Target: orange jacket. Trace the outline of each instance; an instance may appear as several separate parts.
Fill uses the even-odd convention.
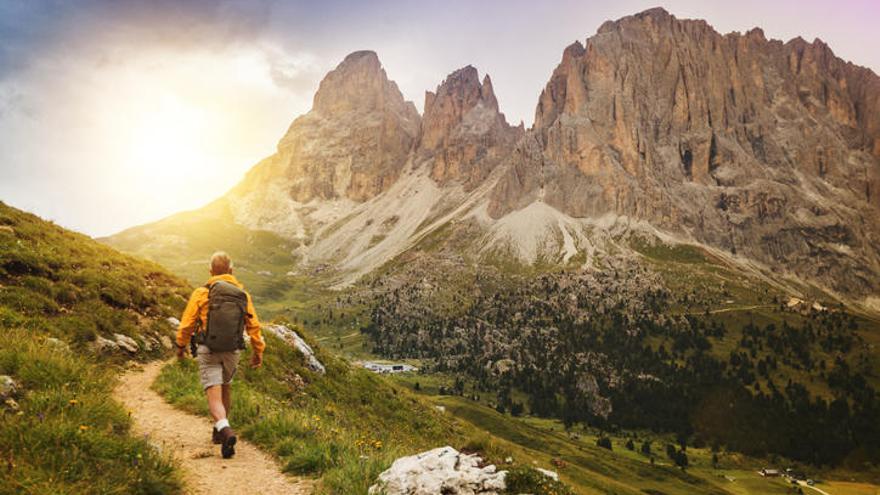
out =
[[[197,327],[202,331],[206,328],[209,290],[205,287],[201,287],[194,290],[181,318],[176,337],[177,345],[183,347],[188,345]],[[261,356],[266,346],[261,334],[261,325],[256,313],[250,294],[247,294],[247,315],[245,325],[246,331],[250,337],[253,349],[256,354]],[[225,281],[243,289],[243,285],[231,274],[224,274],[209,278],[208,285],[218,281]]]

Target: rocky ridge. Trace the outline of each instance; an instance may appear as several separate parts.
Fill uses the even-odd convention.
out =
[[[603,24],[594,36],[568,46],[538,101],[533,128],[511,127],[501,112],[491,79],[469,65],[452,73],[433,91],[427,92],[422,117],[387,76],[375,52],[353,52],[321,82],[311,111],[295,120],[273,155],[256,165],[241,184],[223,198],[240,224],[297,240],[299,270],[331,265],[337,272],[336,284],[349,284],[405,252],[439,229],[471,239],[460,248],[474,254],[507,251],[528,264],[540,259],[563,264],[577,258],[592,267],[604,252],[626,250],[628,232],[647,233],[664,242],[699,244],[747,270],[757,270],[814,285],[854,300],[872,301],[880,289],[880,214],[880,79],[871,71],[840,59],[820,40],[809,43],[799,38],[786,42],[767,39],[760,29],[722,35],[704,21],[678,19],[659,8]]]
[[[722,35],[702,20],[680,20],[659,8],[602,25],[595,37],[569,45],[540,98],[532,132],[518,144],[510,170],[494,189],[489,213],[498,219],[539,199],[574,218],[592,218],[612,214],[644,219],[653,225],[772,266],[783,266],[808,279],[821,280],[840,292],[876,293],[880,263],[875,239],[880,229],[876,191],[880,177],[877,117],[880,106],[880,79],[868,70],[843,62],[819,39],[810,44],[798,38],[786,43],[766,39],[760,29]]]

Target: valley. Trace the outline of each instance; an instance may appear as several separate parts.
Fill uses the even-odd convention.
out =
[[[203,207],[94,240],[0,203],[0,373],[13,383],[0,426],[0,493],[74,493],[85,490],[84,479],[101,479],[99,493],[180,493],[190,482],[177,461],[140,436],[113,390],[117,377],[150,362],[150,387],[183,417],[208,415],[193,360],[156,365],[171,356],[172,317],[179,316],[190,290],[205,283],[211,253],[226,250],[265,323],[285,329],[269,333],[265,366],[236,376],[236,429],[284,472],[320,494],[363,494],[395,460],[446,445],[508,471],[518,493],[551,494],[880,494],[880,115],[880,76],[836,56],[822,40],[772,40],[759,29],[721,34],[703,20],[681,19],[657,8],[603,23],[593,35],[566,47],[537,101],[533,126],[508,124],[491,77],[468,65],[450,73],[426,94],[422,113],[404,96],[372,50],[353,51],[322,79],[308,112],[295,118],[271,155],[259,161],[235,187]],[[283,334],[296,331],[326,370],[317,372]],[[372,373],[363,362],[405,364],[416,368]],[[801,481],[758,474],[763,468],[803,473]]]

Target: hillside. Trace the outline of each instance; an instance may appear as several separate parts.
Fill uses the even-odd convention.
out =
[[[170,329],[164,318],[181,311],[187,291],[186,284],[157,265],[121,254],[92,240],[0,203],[0,357],[0,373],[14,380],[15,390],[0,408],[0,454],[5,466],[0,472],[0,493],[173,493],[180,489],[174,466],[143,439],[129,435],[130,421],[123,407],[110,399],[116,367],[130,360],[141,360],[162,356],[170,347]]]
[[[112,395],[119,372],[143,362],[171,356],[173,328],[165,319],[180,313],[191,288],[157,265],[121,253],[27,213],[0,203],[0,383],[4,401],[0,407],[0,454],[5,466],[0,472],[0,493],[151,493],[180,493],[192,488],[183,484],[179,465],[147,436],[132,435],[132,417]],[[466,448],[479,438],[488,458],[501,462],[511,451],[498,440],[485,440],[477,430],[438,410],[403,387],[389,383],[330,354],[311,341],[327,374],[318,374],[306,366],[303,355],[269,332],[266,336],[269,347],[264,367],[255,371],[242,366],[234,400],[234,418],[242,434],[278,460],[285,472],[319,478],[318,492],[340,494],[363,493],[396,457],[447,444]],[[193,359],[165,366],[153,387],[182,410],[207,415],[206,406]],[[530,466],[506,464],[524,473],[532,472]],[[191,425],[168,425],[182,431]],[[206,434],[202,451],[210,445]]]

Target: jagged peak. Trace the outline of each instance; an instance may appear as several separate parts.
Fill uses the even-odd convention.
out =
[[[431,112],[437,102],[453,96],[461,101],[465,107],[470,108],[481,102],[493,109],[498,110],[498,104],[490,76],[486,74],[481,83],[478,70],[473,66],[469,64],[449,74],[434,92],[426,91],[425,110],[426,117]]]
[[[481,98],[483,101],[485,103],[496,110],[498,110],[498,104],[497,99],[494,93],[494,90],[490,76],[486,74],[483,79],[481,89]]]
[[[635,14],[623,17],[616,20],[609,20],[604,22],[597,31],[597,35],[618,30],[622,26],[632,22],[633,21],[642,22],[646,19],[650,19],[656,23],[673,21],[677,19],[662,7],[657,7],[648,9]]]
[[[461,87],[478,87],[480,86],[478,70],[471,65],[467,65],[450,73],[437,89],[436,93],[439,94],[445,90],[449,92]]]
[[[375,51],[369,50],[360,50],[351,53],[345,57],[341,63],[336,67],[338,68],[346,64],[350,64],[365,60],[371,63],[379,63],[378,55]]]
[[[569,45],[565,48],[563,52],[562,63],[564,64],[568,61],[574,58],[578,58],[584,54],[586,50],[583,44],[579,41],[575,41],[575,42]]]
[[[767,38],[762,28],[756,26],[746,32],[745,37],[755,38],[765,42]]]
[[[389,105],[404,112],[403,108],[408,106],[396,84],[388,79],[376,52],[369,50],[360,50],[349,54],[331,71],[322,80],[313,100],[313,111],[330,114],[355,110],[374,110]]]
[[[424,113],[422,124],[422,149],[433,149],[442,144],[455,128],[462,123],[466,115],[478,106],[489,111],[481,113],[481,119],[499,124],[503,129],[508,127],[505,117],[499,110],[498,102],[490,76],[486,73],[481,82],[478,70],[470,64],[450,73],[434,92],[426,91]],[[491,124],[487,129],[495,125]]]
[[[642,18],[646,17],[650,17],[659,19],[676,18],[664,8],[659,6],[657,7],[650,8],[635,14],[633,17]]]

